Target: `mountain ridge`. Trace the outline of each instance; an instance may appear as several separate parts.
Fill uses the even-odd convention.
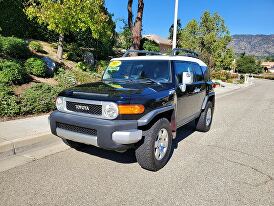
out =
[[[261,56],[270,56],[274,55],[274,34],[254,34],[256,35],[248,34],[234,34],[236,35],[232,35],[232,40],[229,46],[233,48],[236,54],[246,53],[246,54],[260,57]]]

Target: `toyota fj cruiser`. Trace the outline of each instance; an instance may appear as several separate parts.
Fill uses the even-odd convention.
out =
[[[176,129],[194,120],[198,131],[207,132],[211,126],[215,100],[215,96],[207,67],[205,63],[199,59],[197,53],[183,49],[174,49],[169,57],[155,52],[129,50],[123,57],[112,59],[106,69],[100,82],[79,85],[62,91],[57,98],[56,103],[57,110],[52,113],[49,118],[52,133],[62,138],[66,144],[74,148],[79,147],[84,144],[97,146],[108,150],[125,151],[130,148],[135,148],[136,158],[141,167],[154,171],[161,169],[168,162],[172,148],[172,141],[176,136]],[[138,53],[137,56],[128,56],[132,52]]]

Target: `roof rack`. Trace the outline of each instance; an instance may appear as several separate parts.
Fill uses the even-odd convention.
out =
[[[182,56],[192,57],[197,58],[199,58],[199,54],[193,51],[187,49],[179,48],[174,48],[171,53],[171,56],[175,56],[180,54],[179,53],[183,52],[184,54]]]
[[[131,53],[144,54],[146,56],[152,55],[150,56],[157,55],[162,55],[162,53],[158,52],[149,51],[143,50],[127,50],[123,56],[124,57],[129,57],[127,56]]]

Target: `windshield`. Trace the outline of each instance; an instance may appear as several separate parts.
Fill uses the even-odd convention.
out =
[[[119,80],[148,80],[157,82],[162,83],[166,83],[170,82],[170,72],[169,61],[165,60],[126,60],[122,61],[111,61],[105,72],[103,76],[103,80],[114,80],[112,79]]]

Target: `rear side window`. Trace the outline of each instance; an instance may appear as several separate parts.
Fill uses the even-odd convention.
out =
[[[209,69],[205,66],[203,66],[201,67],[204,75],[205,81],[209,81],[210,80],[210,76]]]
[[[191,65],[191,63],[189,62],[180,61],[177,61],[173,62],[173,63],[175,74],[176,81],[179,83],[182,83],[182,76],[183,72],[193,72]]]
[[[193,78],[197,81],[204,81],[204,78],[202,70],[199,64],[195,63],[192,63],[192,67],[194,71],[194,74],[195,78]]]

